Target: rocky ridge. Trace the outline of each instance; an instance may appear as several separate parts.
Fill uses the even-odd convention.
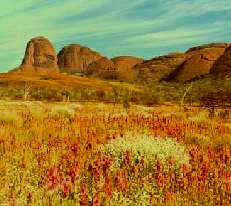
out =
[[[231,44],[223,43],[211,43],[213,44],[208,44],[197,47],[191,48],[185,53],[187,56],[186,60],[179,67],[174,73],[175,73],[174,79],[178,81],[191,81],[191,80],[199,78],[204,75],[211,73],[211,71],[215,69],[215,65],[217,60],[223,55],[225,51],[230,45]]]
[[[134,79],[134,72],[133,67],[140,64],[144,62],[144,60],[145,59],[131,56],[119,56],[111,59],[111,60],[114,64],[118,74],[118,77],[116,78],[123,80],[130,80]]]
[[[51,42],[47,38],[39,36],[32,39],[28,42],[23,60],[19,67],[13,71],[62,71],[72,73],[78,72],[93,76],[97,76],[108,79],[131,80],[136,80],[149,82],[154,81],[177,81],[182,82],[191,81],[202,77],[208,74],[223,75],[221,74],[231,73],[231,43],[212,43],[194,47],[189,49],[185,52],[177,52],[153,58],[149,60],[145,60],[141,58],[130,56],[121,56],[110,59],[91,49],[80,45],[81,44],[71,44],[61,49],[57,55],[55,50]]]
[[[138,79],[148,81],[148,82],[153,81],[159,81],[163,79],[167,79],[172,72],[176,70],[178,66],[179,66],[184,62],[187,57],[188,56],[184,53],[171,53],[169,54],[164,56],[154,57],[153,59],[144,61],[143,63],[136,65],[133,69],[137,72],[136,76]]]

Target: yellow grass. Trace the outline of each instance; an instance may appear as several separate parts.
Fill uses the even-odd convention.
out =
[[[109,177],[114,178],[112,198],[104,201],[105,205],[126,205],[126,201],[131,205],[155,205],[156,200],[158,205],[165,205],[165,195],[171,189],[157,189],[157,178],[154,173],[156,161],[150,161],[153,157],[157,160],[176,161],[181,165],[174,170],[179,179],[183,174],[180,169],[183,163],[195,169],[199,173],[200,159],[198,165],[190,159],[189,152],[198,146],[205,152],[208,146],[215,147],[223,145],[229,146],[231,137],[229,127],[229,120],[224,120],[218,117],[214,119],[208,119],[207,112],[202,109],[189,108],[189,112],[182,112],[178,106],[174,105],[155,107],[148,107],[133,105],[125,110],[121,104],[86,103],[52,103],[21,101],[0,101],[0,151],[1,155],[0,162],[0,205],[80,205],[81,194],[81,185],[88,184],[90,202],[99,192],[102,202],[107,196],[103,189],[106,179],[102,174],[98,187],[94,175],[90,173],[90,166],[97,166],[96,161],[101,161],[105,158],[116,158],[117,153],[111,156],[104,149],[108,146],[121,153],[118,157],[123,162],[125,158],[124,153],[128,150],[132,151],[137,160],[127,165],[123,163],[114,170],[109,170]],[[204,197],[199,197],[196,182],[192,183],[192,187],[184,183],[187,190],[183,193],[180,187],[181,183],[177,182],[170,187],[176,187],[175,198],[175,205],[188,205],[189,200],[199,205],[200,200],[209,201],[208,205],[213,205],[217,200],[205,199],[208,195],[210,199],[214,194],[206,193]],[[130,188],[127,193],[121,192],[116,186],[116,170],[124,171],[128,176]],[[68,186],[71,177],[70,172],[76,172],[75,180]],[[54,187],[49,186],[56,176],[58,184],[54,183]],[[213,165],[214,170],[219,169],[217,164],[221,164],[223,160]],[[212,180],[211,184],[217,184],[220,177]],[[216,192],[216,187],[205,185]],[[136,171],[137,166],[140,172],[130,173]],[[222,197],[219,192],[216,197]],[[71,190],[65,189],[64,184]],[[195,195],[196,200],[192,200]],[[171,168],[167,165],[167,169]]]

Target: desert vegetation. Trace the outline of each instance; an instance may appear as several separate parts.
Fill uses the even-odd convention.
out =
[[[149,1],[145,0],[113,2],[105,1],[22,1],[10,0],[1,5],[1,19],[4,23],[1,36],[0,99],[0,206],[155,206],[226,206],[231,205],[231,46],[228,36],[228,12],[231,8],[226,0],[217,6],[217,1],[202,0],[196,2],[179,0],[171,1]]]
[[[1,153],[0,166],[1,177],[0,182],[0,201],[2,205],[132,205],[231,205],[231,195],[230,191],[231,185],[231,145],[230,134],[231,124],[229,115],[221,115],[224,110],[215,108],[213,118],[209,116],[208,110],[200,107],[188,107],[187,111],[182,111],[180,107],[175,104],[170,106],[162,105],[149,107],[142,105],[131,104],[125,108],[123,104],[87,103],[70,103],[18,101],[5,101],[0,101],[0,149]]]
[[[0,205],[52,205],[109,206],[119,205],[123,206],[138,205],[148,206],[175,205],[231,205],[231,160],[230,79],[226,72],[218,72],[224,67],[219,59],[221,55],[228,57],[230,44],[211,44],[190,49],[184,53],[173,53],[148,60],[129,56],[123,56],[110,59],[86,47],[76,44],[72,44],[62,49],[58,55],[49,40],[43,37],[36,37],[29,42],[21,65],[11,72],[0,74],[0,183]],[[229,67],[229,60],[224,68]],[[213,57],[214,52],[218,53]]]

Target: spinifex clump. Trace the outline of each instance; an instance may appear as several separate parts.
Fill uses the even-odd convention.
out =
[[[116,138],[118,139],[111,140],[106,144],[102,146],[103,151],[107,154],[111,154],[115,157],[115,161],[112,167],[120,167],[123,160],[123,154],[128,151],[132,153],[132,162],[139,162],[142,158],[146,160],[150,164],[154,165],[158,159],[164,162],[171,158],[175,159],[176,165],[180,166],[182,164],[188,164],[190,158],[186,151],[184,146],[172,138],[164,137],[166,138],[160,137],[155,137],[151,135],[145,134],[141,134],[129,133],[121,138]]]

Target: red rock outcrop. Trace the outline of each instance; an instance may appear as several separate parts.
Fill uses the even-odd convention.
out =
[[[223,71],[225,67],[226,69],[230,68],[231,62],[230,58],[231,54],[230,44],[226,43],[212,43],[208,44],[191,48],[184,53],[174,53],[167,55],[153,58],[153,59],[145,61],[143,63],[136,66],[134,68],[137,72],[137,77],[138,79],[147,81],[174,80],[181,82],[192,81],[190,80],[196,79],[212,72],[213,71]]]
[[[71,44],[69,45],[64,47],[58,54],[58,64],[61,69],[65,71],[84,71],[88,66],[90,64],[95,61],[103,57],[99,53],[92,50],[90,48],[84,47],[78,44]]]
[[[223,55],[226,49],[227,47],[228,49],[229,44],[225,43],[214,43],[210,44],[204,45],[197,47],[195,47],[190,49],[186,52],[187,58],[181,66],[175,71],[174,72],[173,79],[183,82],[192,80],[200,77],[204,75],[209,74],[214,66],[215,62]]]
[[[85,71],[86,74],[89,75],[99,76],[99,77],[107,79],[113,79],[117,78],[117,70],[115,65],[113,61],[106,57],[103,57],[98,60],[90,64],[86,70]]]
[[[144,60],[145,59],[136,57],[130,56],[117,56],[119,57],[115,57],[111,59],[114,63],[118,69],[119,70],[124,70],[129,69],[136,65],[144,62]]]
[[[231,77],[231,43],[213,43],[191,48],[184,53],[171,53],[167,55],[156,57],[149,60],[130,56],[121,56],[110,59],[101,55],[97,52],[77,44],[70,44],[62,49],[57,56],[54,47],[48,39],[42,36],[33,38],[28,42],[23,60],[19,67],[12,71],[49,71],[59,71],[59,68],[66,72],[83,72],[88,75],[93,75],[104,78],[124,80],[130,80],[137,79],[143,81],[150,82],[148,81],[174,80],[182,82],[190,81],[204,76],[204,75],[212,73],[218,76],[224,76],[227,72]]]
[[[211,71],[211,73],[216,75],[217,76],[222,76],[220,77],[229,76],[230,78],[231,72],[231,44],[228,45],[230,46],[226,48],[224,54],[218,58],[213,67]]]
[[[50,41],[47,38],[39,36],[41,37],[36,37],[31,39],[27,44],[27,45],[24,57],[22,63],[19,68],[19,69],[23,71],[38,70],[57,71],[60,69],[58,69],[57,60],[57,56],[54,48]]]
[[[119,56],[111,59],[113,62],[118,73],[118,79],[123,80],[132,80],[134,78],[133,73],[133,72],[132,68],[136,65],[140,64],[144,62],[144,60],[145,59],[136,57],[130,56]]]
[[[134,72],[132,68],[136,65],[140,64],[144,62],[144,59],[136,57],[130,56],[119,56],[111,59],[113,62],[115,66],[117,73],[117,79],[124,80],[133,80],[134,78]]]
[[[136,72],[136,78],[142,81],[150,82],[151,81],[160,81],[160,80],[168,78],[170,74],[180,66],[185,60],[187,56],[186,54],[182,53],[170,53],[170,54],[163,56],[156,57],[150,60],[147,60],[142,63],[137,65],[133,68]]]

